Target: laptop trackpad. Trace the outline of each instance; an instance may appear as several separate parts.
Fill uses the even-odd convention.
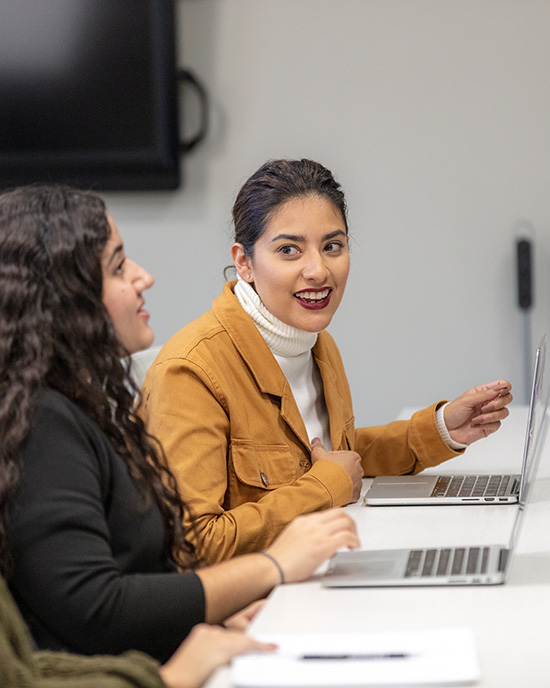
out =
[[[433,490],[437,480],[437,476],[413,476],[409,475],[407,476],[384,476],[375,478],[371,487],[368,493],[368,497],[387,495],[393,498],[406,497],[418,497],[429,496]]]
[[[409,552],[405,550],[378,550],[370,551],[341,552],[332,559],[322,584],[327,587],[346,585],[357,585],[366,584],[370,581],[382,581],[403,578]]]

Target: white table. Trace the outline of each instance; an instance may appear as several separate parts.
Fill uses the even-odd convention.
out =
[[[546,439],[543,448],[537,478],[526,513],[517,549],[508,580],[504,585],[479,587],[323,589],[317,576],[305,583],[280,586],[272,592],[268,601],[252,625],[251,631],[266,633],[292,631],[302,632],[371,630],[430,629],[453,626],[469,626],[475,630],[481,668],[480,688],[547,688],[550,684],[550,441]],[[508,544],[518,507],[514,505],[423,506],[413,507],[363,507],[357,504],[346,508],[356,520],[364,549],[395,547],[501,543]],[[527,408],[513,405],[510,416],[496,434],[470,447],[464,457],[447,462],[436,469],[439,473],[476,472],[519,472],[523,450]],[[208,684],[208,688],[226,688],[230,687],[229,670],[218,671]]]

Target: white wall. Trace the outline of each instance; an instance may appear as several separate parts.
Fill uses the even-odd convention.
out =
[[[229,261],[231,205],[241,182],[269,157],[312,157],[331,167],[347,192],[353,241],[352,272],[345,300],[330,329],[340,346],[350,378],[359,424],[386,422],[404,406],[421,404],[456,395],[471,385],[503,376],[515,383],[517,396],[523,402],[523,317],[516,305],[514,230],[522,218],[532,223],[536,233],[536,306],[533,312],[534,345],[550,318],[548,262],[550,235],[550,6],[549,0],[179,0],[180,62],[200,76],[212,96],[212,131],[208,141],[184,161],[185,187],[179,192],[106,196],[131,255],[155,273],[158,282],[147,298],[159,344],[183,324],[206,310],[223,285],[222,269]]]

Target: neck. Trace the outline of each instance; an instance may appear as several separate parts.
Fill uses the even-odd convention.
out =
[[[235,294],[241,305],[254,322],[257,328],[274,355],[288,357],[298,356],[310,350],[315,344],[317,337],[317,333],[312,333],[292,327],[276,318],[265,306],[257,293],[250,284],[239,278],[235,287]]]

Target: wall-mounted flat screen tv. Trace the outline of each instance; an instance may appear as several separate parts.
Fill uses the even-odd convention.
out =
[[[0,189],[36,182],[63,183],[100,190],[146,190],[177,188],[180,183],[180,152],[179,148],[174,0],[0,0]]]

